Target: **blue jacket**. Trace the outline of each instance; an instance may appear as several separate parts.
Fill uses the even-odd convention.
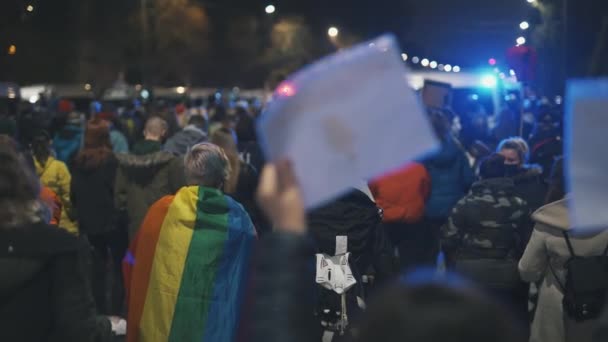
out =
[[[425,217],[432,219],[447,219],[450,215],[453,208],[458,201],[466,195],[474,180],[474,173],[470,165],[465,153],[457,144],[453,138],[449,138],[442,145],[439,151],[423,162],[429,173],[431,180],[431,191],[425,207]]]
[[[68,124],[60,131],[56,134],[53,140],[53,148],[56,154],[57,159],[65,163],[69,166],[71,163],[73,157],[77,154],[81,147],[83,136],[83,129],[77,126]]]
[[[111,130],[110,133],[110,138],[114,154],[115,153],[128,153],[129,151],[129,147],[128,142],[125,136],[120,131],[116,130]]]

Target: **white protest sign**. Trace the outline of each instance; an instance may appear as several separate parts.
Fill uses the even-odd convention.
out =
[[[570,209],[571,225],[578,229],[608,229],[608,178],[605,173],[608,168],[608,154],[604,149],[608,139],[608,79],[597,79],[595,80],[574,80],[568,82],[566,97],[566,130],[565,134],[566,150],[566,171],[569,188],[571,194]]]
[[[375,40],[347,49],[325,58],[291,76],[278,87],[273,100],[258,124],[258,133],[267,158],[272,161],[284,158],[291,160],[302,189],[305,204],[308,208],[319,205],[355,185],[363,179],[370,179],[383,173],[402,166],[405,162],[432,150],[437,144],[431,127],[414,92],[408,85],[406,68],[401,59],[401,52],[393,36],[387,35]]]

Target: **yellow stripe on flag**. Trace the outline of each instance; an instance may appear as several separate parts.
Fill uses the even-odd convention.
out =
[[[196,219],[196,208],[198,187],[187,187],[180,190],[176,195],[169,209],[161,230],[153,262],[147,294],[140,326],[140,341],[149,341],[158,342],[167,341],[169,337],[176,304],[183,275],[184,267],[193,233],[193,229]],[[153,248],[153,246],[138,246],[142,248]]]

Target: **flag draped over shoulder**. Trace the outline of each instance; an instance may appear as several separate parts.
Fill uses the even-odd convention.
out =
[[[218,190],[195,186],[182,188],[175,196],[164,197],[151,207],[125,259],[125,272],[129,298],[128,329],[128,341],[234,341],[238,330],[240,313],[244,300],[253,241],[255,237],[255,231],[250,219],[241,205]]]

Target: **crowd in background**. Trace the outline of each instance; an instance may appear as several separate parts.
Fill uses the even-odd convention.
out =
[[[0,116],[0,202],[0,299],[0,341],[106,341],[123,323],[129,341],[195,340],[216,341],[250,340],[279,341],[444,341],[601,341],[606,337],[597,316],[574,320],[563,306],[567,268],[573,250],[580,256],[606,255],[608,231],[565,238],[570,227],[562,161],[562,109],[546,104],[534,106],[524,119],[519,108],[508,107],[497,116],[495,128],[488,125],[488,117],[475,113],[455,113],[447,109],[428,109],[429,119],[441,144],[439,150],[370,181],[357,185],[338,199],[305,213],[289,163],[265,164],[254,126],[261,111],[249,102],[172,104],[119,109],[107,104],[90,113],[78,113],[67,99],[44,107],[24,107],[17,116]],[[321,285],[314,261],[347,264],[355,285],[337,292]]]

